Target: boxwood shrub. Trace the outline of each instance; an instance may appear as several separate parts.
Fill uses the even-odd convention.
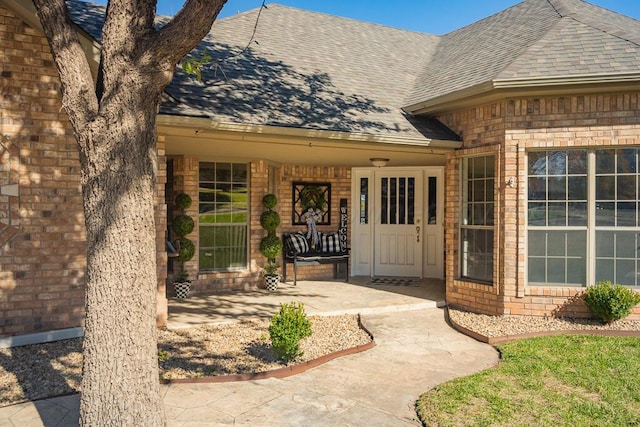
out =
[[[601,281],[594,285],[588,286],[584,294],[584,300],[587,306],[594,315],[603,322],[608,323],[622,319],[630,314],[634,306],[640,303],[640,295],[632,290],[619,284],[614,284],[610,281]]]

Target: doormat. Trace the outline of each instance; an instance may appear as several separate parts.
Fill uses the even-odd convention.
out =
[[[392,286],[406,286],[417,287],[421,284],[419,279],[405,278],[398,278],[390,277],[386,278],[382,277],[376,277],[371,280],[369,284],[371,285]]]

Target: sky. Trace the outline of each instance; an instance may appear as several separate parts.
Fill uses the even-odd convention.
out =
[[[396,0],[392,1],[372,0],[279,0],[273,1],[267,0],[266,4],[273,3],[381,24],[408,30],[440,35],[455,30],[519,3],[522,0]],[[640,20],[640,0],[588,0],[591,3]],[[224,17],[255,8],[262,4],[262,0],[228,0],[219,17]],[[158,0],[158,14],[173,15],[178,11],[184,2],[179,0]],[[106,0],[99,0],[98,3],[106,3]]]

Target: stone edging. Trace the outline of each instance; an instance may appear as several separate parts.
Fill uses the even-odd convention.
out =
[[[257,380],[272,378],[283,378],[294,375],[299,374],[335,359],[344,356],[359,353],[373,348],[375,345],[374,337],[371,333],[362,323],[360,315],[358,315],[358,326],[372,339],[369,343],[346,349],[331,353],[303,363],[268,371],[253,373],[226,375],[191,378],[164,379],[159,382],[166,385],[175,384],[210,383],[220,383]]]
[[[583,329],[577,330],[565,330],[543,331],[495,337],[488,337],[474,331],[468,329],[456,323],[451,318],[447,313],[447,318],[449,322],[457,331],[477,340],[478,341],[493,345],[524,339],[537,337],[561,335],[595,335],[617,337],[640,337],[640,331],[618,330],[605,330],[599,329],[587,330]]]

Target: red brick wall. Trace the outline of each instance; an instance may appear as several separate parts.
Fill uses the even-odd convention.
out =
[[[85,255],[86,249],[79,174],[79,162],[75,139],[59,99],[60,85],[45,38],[5,9],[0,8],[0,134],[19,147],[20,161],[14,172],[19,175],[20,195],[13,203],[19,203],[18,233],[10,242],[0,245],[0,336],[63,328],[81,325],[84,313]]]
[[[60,82],[45,38],[6,9],[0,8],[0,133],[4,145],[11,148],[0,156],[0,179],[20,181],[19,198],[0,197],[0,221],[7,222],[9,205],[15,207],[17,234],[8,241],[9,233],[0,234],[0,336],[11,335],[81,326],[84,316],[86,248],[78,150],[72,130],[60,101]],[[157,323],[161,326],[166,324],[167,306],[165,294],[166,262],[165,240],[166,220],[166,206],[164,202],[164,186],[166,179],[166,166],[163,141],[161,137],[158,146],[158,172],[156,218],[158,252],[157,256],[158,274]]]
[[[447,279],[447,301],[474,311],[497,314],[530,315],[587,316],[588,312],[579,297],[585,288],[561,287],[530,287],[526,285],[525,269],[526,263],[526,225],[523,220],[526,216],[526,186],[517,184],[526,182],[526,150],[534,148],[547,148],[640,145],[640,92],[627,93],[509,99],[455,113],[443,115],[439,119],[464,137],[464,147],[448,158],[446,215]],[[479,285],[458,280],[459,274],[459,163],[460,157],[494,151],[497,155],[496,200],[497,223],[496,227],[493,286]],[[514,177],[516,185],[512,188],[506,184],[510,177]],[[633,316],[640,319],[640,307],[636,307]]]

